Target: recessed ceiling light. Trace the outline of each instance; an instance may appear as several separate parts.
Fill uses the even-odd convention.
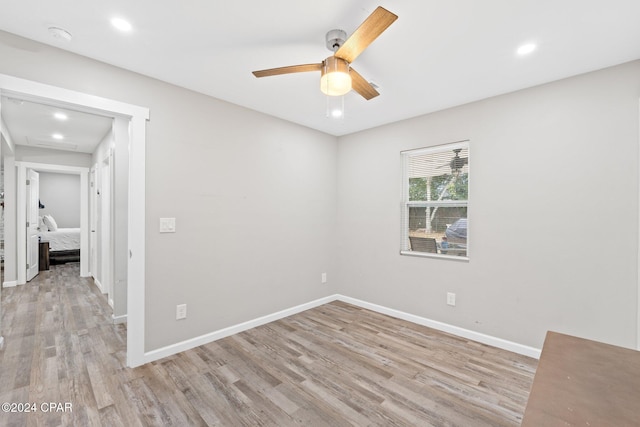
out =
[[[64,113],[60,112],[56,112],[55,114],[54,112],[54,118],[58,119],[56,120],[64,121],[68,119],[68,116]]]
[[[334,118],[338,118],[342,117],[343,113],[340,109],[335,109],[331,111],[331,116]]]
[[[127,21],[121,18],[115,18],[111,19],[111,24],[117,29],[124,32],[128,32],[132,30],[132,25]]]
[[[58,133],[55,133],[51,135],[53,139],[60,140],[64,139],[64,136],[62,134]]]
[[[536,50],[537,46],[535,43],[526,43],[528,44],[521,45],[516,51],[518,55],[523,56],[531,53]]]

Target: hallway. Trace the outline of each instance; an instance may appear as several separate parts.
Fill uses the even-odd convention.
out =
[[[104,388],[113,374],[125,367],[126,324],[113,325],[111,321],[111,309],[90,278],[80,278],[78,262],[52,266],[50,271],[42,271],[27,285],[2,289],[2,322],[5,347],[0,353],[0,402],[36,402],[37,407],[44,402],[61,403],[72,402],[72,412],[46,413],[38,407],[35,414],[15,414],[0,413],[0,425],[26,425],[28,418],[30,426],[36,417],[38,425],[67,425],[71,415],[74,422],[86,425],[93,425],[88,421],[97,415],[95,396],[105,396]]]

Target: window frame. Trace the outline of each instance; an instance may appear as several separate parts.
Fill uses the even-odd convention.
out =
[[[409,239],[409,222],[410,208],[417,207],[463,207],[467,208],[467,220],[471,222],[468,208],[470,204],[471,192],[471,149],[469,140],[462,140],[454,142],[415,149],[405,150],[400,152],[402,174],[401,213],[400,217],[401,223],[400,255],[461,261],[469,261],[471,250],[470,236],[467,233],[466,252],[466,256],[458,256],[454,255],[412,251],[405,248]],[[410,186],[409,179],[409,160],[412,156],[451,151],[459,148],[466,149],[468,153],[467,172],[468,179],[467,190],[467,200],[462,200],[416,201],[409,201],[409,190]]]

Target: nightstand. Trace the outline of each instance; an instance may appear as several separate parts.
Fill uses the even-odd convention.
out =
[[[49,241],[40,241],[39,246],[39,271],[48,270],[50,266],[49,255]]]

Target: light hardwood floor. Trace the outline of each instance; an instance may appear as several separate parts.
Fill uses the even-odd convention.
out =
[[[519,426],[538,361],[339,302],[335,302],[133,369],[125,368],[125,326],[110,324],[110,309],[90,279],[79,279],[77,264],[66,264],[42,273],[28,285],[2,290],[2,332],[6,345],[0,353],[0,402],[37,403],[36,413],[0,413],[0,426],[70,425],[85,426],[138,426],[142,425],[211,426],[368,426]],[[72,412],[42,412],[41,403],[72,403]]]

